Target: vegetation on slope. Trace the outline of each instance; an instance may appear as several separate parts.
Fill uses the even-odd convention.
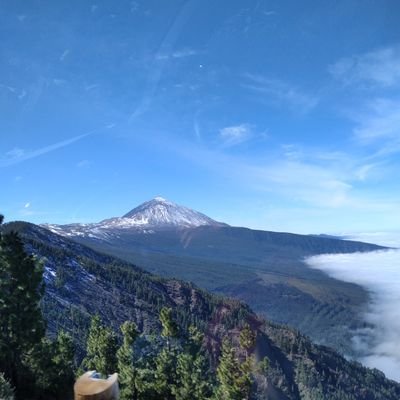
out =
[[[120,350],[110,353],[118,356],[111,364],[120,371],[123,387],[133,388],[137,396],[141,389],[149,397],[151,390],[162,391],[167,399],[185,399],[190,386],[185,372],[197,364],[202,372],[197,375],[198,398],[207,399],[213,392],[217,399],[236,399],[231,389],[236,388],[245,399],[400,399],[400,385],[386,379],[382,373],[347,361],[332,350],[312,344],[307,338],[292,330],[260,319],[247,307],[237,301],[214,296],[183,282],[158,278],[120,260],[100,254],[36,226],[27,224],[7,225],[6,230],[17,229],[23,234],[26,249],[42,260],[46,287],[42,305],[50,336],[54,337],[61,328],[69,332],[74,339],[78,349],[75,362],[85,359],[83,366],[96,366],[99,370],[108,363],[93,364],[91,357],[111,348]],[[37,351],[31,369],[34,377],[48,377],[47,381],[39,380],[35,383],[37,399],[41,398],[37,388],[46,388],[45,384],[55,385],[57,375],[38,373],[48,367],[55,373],[61,370],[59,362],[70,363],[68,347],[58,343],[71,343],[65,338],[57,340],[44,339],[47,351]],[[197,362],[192,342],[199,334],[203,337],[199,351],[203,357]],[[91,315],[100,314],[95,326],[97,335],[88,334]],[[90,339],[104,334],[105,346],[99,346]],[[0,370],[5,372],[7,380],[15,383],[3,366]],[[38,357],[50,353],[50,362],[48,357]],[[4,243],[2,239],[1,250],[3,255]],[[7,338],[2,337],[3,343],[7,343]],[[48,400],[55,397],[47,394]]]
[[[177,278],[193,282],[204,289],[239,299],[250,305],[253,310],[269,319],[282,324],[289,324],[303,332],[319,343],[331,346],[343,354],[354,354],[351,345],[351,332],[363,326],[364,322],[360,317],[365,310],[368,299],[368,293],[358,285],[342,282],[329,277],[323,272],[308,267],[304,261],[307,256],[325,253],[349,253],[357,251],[372,251],[382,248],[375,245],[322,236],[315,236],[253,230],[244,228],[203,226],[194,229],[162,230],[147,234],[136,230],[122,229],[113,232],[104,239],[76,236],[72,238],[101,252],[113,255],[140,266],[155,274],[170,278]]]

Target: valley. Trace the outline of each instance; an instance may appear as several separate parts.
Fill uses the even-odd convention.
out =
[[[358,356],[350,341],[354,331],[366,323],[362,317],[368,301],[368,293],[358,285],[337,280],[320,271],[308,267],[304,261],[309,256],[328,253],[335,254],[373,251],[384,248],[376,245],[321,236],[262,231],[229,226],[204,216],[199,220],[199,213],[161,198],[156,198],[137,207],[125,217],[109,219],[95,224],[43,225],[49,229],[101,252],[115,256],[140,266],[148,271],[165,277],[181,279],[192,282],[205,289],[245,301],[256,312],[276,322],[295,327],[318,343],[330,346],[343,354]]]
[[[121,322],[127,319],[136,323],[141,334],[139,342],[143,345],[160,333],[161,326],[158,317],[161,307],[170,307],[182,333],[187,331],[189,325],[193,325],[205,333],[204,344],[213,365],[218,356],[222,339],[228,337],[237,347],[239,332],[246,323],[257,333],[254,351],[255,361],[268,360],[265,368],[252,370],[254,385],[252,398],[257,399],[271,398],[277,400],[324,399],[328,400],[343,399],[354,400],[358,399],[395,400],[400,396],[400,385],[387,379],[380,371],[365,368],[358,363],[350,362],[331,349],[313,344],[309,339],[293,329],[279,325],[259,317],[246,305],[238,301],[210,294],[192,285],[179,280],[161,278],[117,258],[99,253],[85,246],[35,225],[23,222],[14,222],[3,226],[2,233],[18,232],[24,240],[26,249],[43,263],[46,290],[42,305],[44,316],[48,323],[48,334],[51,338],[61,329],[70,333],[79,349],[79,357],[83,357],[83,345],[86,339],[89,320],[92,315],[98,314],[104,322],[118,332],[117,328]]]

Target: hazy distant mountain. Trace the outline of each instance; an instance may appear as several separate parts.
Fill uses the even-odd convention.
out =
[[[304,262],[304,258],[312,255],[328,253],[348,253],[381,249],[379,246],[322,236],[304,235],[263,231],[234,227],[215,221],[202,214],[160,198],[156,198],[137,207],[122,217],[109,219],[96,224],[46,225],[49,229],[95,249],[134,263],[154,273],[168,277],[175,277],[194,282],[203,288],[238,298],[245,301],[257,312],[277,322],[294,326],[321,343],[329,345],[346,354],[352,353],[351,332],[364,324],[362,316],[368,300],[368,293],[359,286],[332,279],[323,272],[309,268]]]
[[[211,358],[215,360],[222,338],[228,337],[237,344],[240,327],[247,322],[257,333],[255,353],[258,361],[268,357],[269,368],[255,372],[255,399],[295,400],[318,399],[334,400],[339,399],[356,400],[360,399],[395,400],[400,399],[400,385],[385,378],[381,371],[364,368],[359,364],[348,361],[330,349],[312,344],[308,339],[297,332],[259,318],[245,305],[237,301],[215,296],[197,288],[193,285],[174,279],[165,279],[152,275],[133,265],[116,258],[99,253],[83,245],[32,224],[18,222],[4,225],[1,229],[18,231],[25,241],[27,250],[43,261],[45,269],[46,291],[43,303],[44,314],[49,323],[49,334],[54,335],[60,328],[69,331],[81,347],[84,343],[90,316],[98,313],[117,333],[119,324],[127,319],[135,321],[140,331],[148,334],[160,332],[159,310],[165,306],[171,307],[182,332],[186,330],[189,324],[195,324],[205,335],[205,346]]]

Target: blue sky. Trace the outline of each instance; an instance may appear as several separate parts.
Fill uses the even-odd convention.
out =
[[[21,219],[30,221],[59,223],[96,221],[125,213],[138,204],[158,195],[188,206],[231,224],[256,228],[304,233],[397,230],[400,224],[400,156],[400,4],[397,0],[387,1],[222,1],[195,0],[179,1],[29,1],[3,1],[0,10],[0,133],[0,210],[8,220]]]

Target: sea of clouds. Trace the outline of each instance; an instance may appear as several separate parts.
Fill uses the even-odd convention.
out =
[[[322,270],[337,279],[358,284],[369,291],[371,299],[368,310],[365,314],[365,319],[372,327],[356,332],[353,341],[354,348],[363,356],[358,360],[366,366],[382,370],[388,378],[400,381],[400,249],[390,249],[390,250],[362,253],[322,255],[310,257],[306,261],[310,267]],[[358,234],[345,237],[349,239],[358,240],[393,247],[400,247],[400,233],[393,234],[381,233]]]

